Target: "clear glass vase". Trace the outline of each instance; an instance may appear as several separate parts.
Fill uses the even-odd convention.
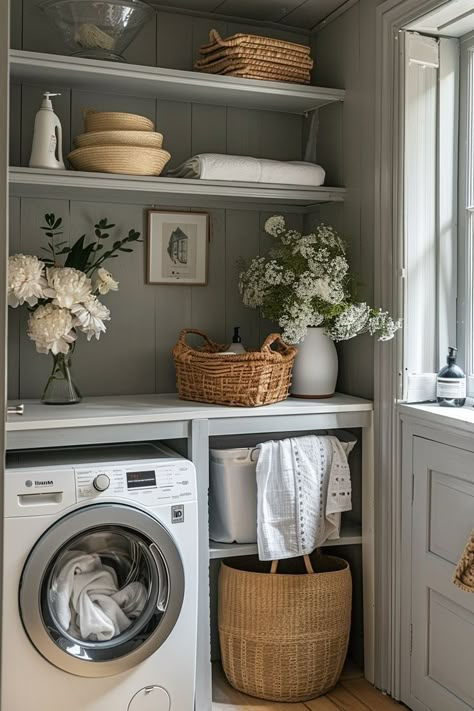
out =
[[[72,380],[71,371],[71,353],[66,354],[60,353],[53,356],[53,367],[42,396],[41,400],[44,404],[59,405],[77,404],[82,401],[82,396]]]

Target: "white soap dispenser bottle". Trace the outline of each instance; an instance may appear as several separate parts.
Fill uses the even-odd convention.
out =
[[[35,168],[58,169],[65,169],[62,152],[62,128],[58,117],[54,112],[50,97],[55,96],[60,96],[60,94],[45,92],[41,106],[35,117],[34,131],[31,155],[30,157],[29,166]]]

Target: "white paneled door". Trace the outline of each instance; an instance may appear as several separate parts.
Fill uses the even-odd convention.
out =
[[[462,591],[452,583],[454,571],[474,524],[474,453],[421,438],[414,437],[414,469],[412,576],[412,610],[411,693],[430,711],[471,711],[474,707],[474,594]]]

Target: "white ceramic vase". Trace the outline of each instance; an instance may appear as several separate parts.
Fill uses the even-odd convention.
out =
[[[338,372],[338,358],[335,343],[324,333],[324,328],[318,327],[311,327],[308,331],[304,341],[298,344],[298,353],[295,360],[292,377],[291,396],[300,398],[317,399],[329,398],[334,395]]]

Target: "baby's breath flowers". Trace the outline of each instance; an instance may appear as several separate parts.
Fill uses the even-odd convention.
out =
[[[372,308],[364,302],[356,302],[351,295],[351,280],[344,241],[332,227],[325,225],[318,226],[313,234],[303,235],[299,231],[287,229],[283,216],[274,215],[265,222],[265,231],[275,239],[275,246],[266,257],[260,256],[253,259],[247,269],[240,274],[239,288],[245,305],[260,309],[263,316],[281,325],[283,338],[289,343],[297,343],[303,340],[309,327],[323,326],[329,338],[336,341],[347,340],[365,332],[378,336],[381,341],[390,340],[401,326],[401,321],[396,321],[385,311]]]

